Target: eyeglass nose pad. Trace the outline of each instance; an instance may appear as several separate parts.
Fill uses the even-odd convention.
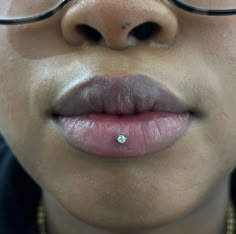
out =
[[[80,0],[76,0],[77,4],[73,4],[67,11],[64,16],[62,22],[62,32],[65,40],[70,47],[81,47],[93,45],[97,45],[107,47],[114,49],[124,49],[142,43],[147,43],[155,47],[165,47],[173,43],[178,30],[178,24],[175,14],[160,0],[150,0],[148,4],[143,2],[143,0],[121,0],[117,1],[111,0],[96,0],[90,1]]]

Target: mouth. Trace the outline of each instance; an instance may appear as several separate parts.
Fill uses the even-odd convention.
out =
[[[184,103],[171,92],[163,87],[156,81],[144,75],[133,75],[116,78],[108,76],[95,76],[83,83],[74,87],[64,94],[56,103],[52,109],[52,118],[59,127],[67,143],[76,149],[96,156],[114,158],[123,158],[140,157],[161,151],[175,143],[178,139],[182,137],[192,122],[192,118],[195,114],[188,104]]]

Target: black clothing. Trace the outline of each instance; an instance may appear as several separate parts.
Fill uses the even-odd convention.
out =
[[[40,188],[23,169],[14,156],[12,152],[0,134],[0,234],[37,234],[36,214],[37,210],[37,206],[41,196],[41,192]],[[232,172],[231,180],[230,195],[235,205],[236,203],[236,170]]]
[[[0,234],[38,234],[38,228],[36,224],[36,217],[37,207],[39,200],[41,196],[41,192],[40,188],[23,169],[13,155],[13,154],[4,140],[0,134]]]

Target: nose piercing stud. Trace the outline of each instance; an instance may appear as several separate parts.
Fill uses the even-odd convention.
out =
[[[117,139],[118,143],[123,144],[127,141],[127,137],[122,134],[120,134]]]

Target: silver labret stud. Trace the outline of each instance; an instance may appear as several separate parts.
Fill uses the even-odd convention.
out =
[[[122,134],[120,134],[117,139],[117,140],[120,144],[124,144],[127,140],[127,137]]]

